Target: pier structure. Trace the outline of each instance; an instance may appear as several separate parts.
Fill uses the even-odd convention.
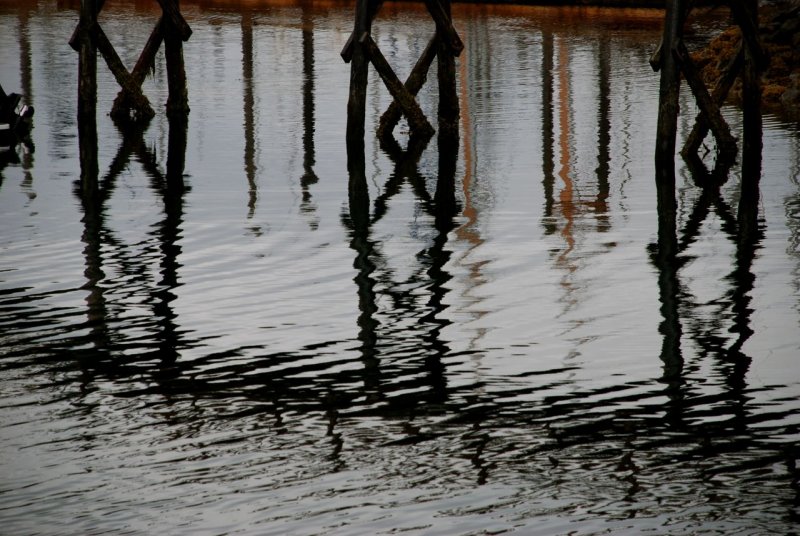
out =
[[[97,75],[97,52],[102,56],[121,89],[113,104],[111,115],[115,120],[134,123],[149,120],[156,114],[141,88],[146,76],[153,69],[156,53],[164,42],[168,84],[167,114],[171,117],[185,117],[189,112],[187,88],[182,43],[188,40],[192,31],[180,12],[179,0],[158,0],[162,13],[131,72],[126,67],[97,20],[106,0],[81,0],[79,22],[69,41],[70,46],[79,53],[78,117],[94,117],[96,111]]]
[[[702,164],[698,152],[709,133],[713,134],[717,156],[715,170],[710,176],[719,180],[724,178],[738,151],[737,142],[720,110],[737,77],[741,75],[743,84],[742,181],[757,181],[760,171],[762,118],[761,113],[761,91],[760,76],[769,61],[758,36],[758,0],[727,0],[734,21],[741,31],[742,38],[737,52],[732,59],[722,70],[722,74],[710,93],[684,42],[683,36],[684,26],[692,8],[692,0],[667,0],[663,36],[660,44],[650,61],[652,68],[660,74],[659,105],[655,157],[659,184],[667,183],[664,190],[674,191],[674,163],[679,107],[679,94],[682,78],[686,80],[699,109],[694,126],[680,153],[690,165]]]
[[[427,80],[427,75],[433,61],[437,59],[439,101],[438,116],[440,139],[458,140],[459,105],[456,87],[455,60],[464,48],[462,40],[452,25],[450,0],[425,0],[425,5],[435,24],[435,30],[404,84],[398,77],[371,36],[372,24],[384,0],[356,0],[354,29],[341,53],[342,58],[351,66],[346,135],[348,148],[352,152],[357,147],[363,147],[368,69],[370,62],[378,73],[394,100],[379,120],[378,136],[384,138],[390,135],[403,115],[407,120],[413,137],[430,138],[435,131],[417,103],[416,96]]]

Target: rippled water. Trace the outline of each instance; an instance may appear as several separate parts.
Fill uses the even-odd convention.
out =
[[[739,223],[739,171],[735,165],[722,189],[704,191],[678,161],[676,258],[661,255],[653,160],[658,79],[646,63],[660,34],[660,12],[455,6],[455,23],[467,47],[456,65],[462,112],[459,152],[439,151],[434,137],[417,162],[380,146],[371,133],[390,98],[373,72],[369,88],[365,171],[369,198],[350,195],[344,137],[349,68],[338,55],[352,28],[351,5],[246,7],[183,2],[193,34],[184,47],[191,109],[186,133],[165,119],[166,79],[163,56],[144,88],[158,114],[144,131],[119,130],[107,115],[118,87],[99,62],[97,193],[82,187],[76,114],[77,54],[66,45],[78,18],[76,9],[49,2],[0,4],[0,82],[6,91],[25,91],[36,110],[32,142],[0,161],[0,520],[3,534],[476,534],[510,532],[525,534],[756,534],[793,532],[800,513],[797,466],[800,419],[800,185],[800,138],[797,127],[766,117],[758,228],[747,234]],[[434,29],[421,9],[389,3],[375,24],[376,41],[404,79]],[[151,6],[108,4],[100,21],[127,64],[132,66],[157,17]],[[419,98],[429,118],[436,115],[434,76]],[[691,129],[692,98],[684,91],[680,137]],[[455,184],[455,210],[441,197],[448,180]],[[742,120],[734,108],[724,112],[738,130]]]

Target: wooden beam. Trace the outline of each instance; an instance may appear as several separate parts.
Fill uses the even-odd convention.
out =
[[[79,38],[79,34],[81,30],[81,24],[79,23],[75,28],[68,42],[71,48],[77,52],[80,48]],[[94,17],[90,18],[95,22],[98,16],[104,5],[104,0],[96,0],[94,8]],[[89,13],[82,13],[82,18]]]
[[[412,96],[416,96],[427,80],[427,75],[431,65],[436,57],[440,41],[438,33],[434,33],[406,80],[404,87]],[[388,108],[381,117],[379,121],[378,132],[378,136],[382,137],[392,131],[399,121],[402,115],[402,110],[399,104],[393,100]]]
[[[126,69],[114,48],[111,44],[103,30],[99,25],[95,25],[90,34],[95,45],[102,55],[115,78],[117,82],[127,94],[137,113],[142,115],[139,119],[151,119],[155,114],[146,96],[142,93],[141,88]]]
[[[736,141],[732,135],[728,125],[722,116],[719,108],[709,93],[698,72],[683,41],[679,40],[673,49],[682,71],[695,97],[697,103],[716,139],[719,151],[726,154],[734,154],[736,150]]]
[[[175,33],[174,21],[170,21],[164,35],[165,57],[167,69],[168,95],[166,110],[168,116],[186,116],[190,110],[188,103],[188,94],[182,43],[179,35]],[[163,2],[167,2],[178,10],[178,0],[159,0]]]
[[[352,47],[350,66],[351,67],[347,113],[346,141],[348,152],[348,167],[352,179],[363,175],[364,143],[364,129],[366,109],[366,92],[368,81],[368,71],[369,63],[365,47],[360,43],[362,36],[368,36],[371,30],[372,14],[377,11],[375,4],[381,0],[356,0],[353,35],[360,37]]]
[[[742,67],[744,58],[744,48],[741,44],[736,53],[731,59],[724,69],[711,95],[711,99],[720,107],[729,93]],[[694,127],[687,138],[681,153],[685,157],[697,152],[709,131],[709,126],[704,114],[701,111],[696,118]]]
[[[389,91],[402,110],[413,130],[420,134],[432,134],[434,130],[424,115],[414,97],[405,87],[396,75],[386,60],[379,48],[369,34],[365,34],[362,39],[367,55]]]

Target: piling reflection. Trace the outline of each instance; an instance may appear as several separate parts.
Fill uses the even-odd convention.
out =
[[[314,137],[315,125],[314,91],[315,87],[314,56],[314,22],[309,5],[303,2],[301,23],[302,31],[303,99],[302,103],[303,111],[303,167],[304,173],[300,180],[302,192],[302,199],[301,210],[305,212],[313,212],[314,208],[311,199],[310,185],[317,183],[319,179],[313,169],[316,162]]]
[[[27,254],[12,252],[12,270],[0,269],[3,339],[0,367],[17,393],[3,397],[4,410],[23,412],[15,437],[37,428],[19,458],[34,452],[42,480],[10,482],[11,512],[31,518],[30,502],[79,505],[87,520],[110,519],[107,532],[114,532],[114,513],[140,507],[152,517],[234,515],[229,530],[299,532],[308,528],[407,527],[423,510],[431,531],[550,530],[541,520],[565,520],[551,531],[688,532],[695,526],[717,530],[730,510],[764,527],[796,519],[797,460],[794,386],[760,384],[754,370],[764,343],[760,301],[776,247],[765,235],[757,180],[749,180],[738,198],[726,184],[737,176],[724,167],[688,166],[695,186],[659,190],[658,228],[651,222],[652,182],[631,181],[631,209],[616,201],[622,175],[639,174],[635,144],[649,127],[634,120],[649,95],[621,96],[616,77],[618,41],[593,34],[574,45],[564,22],[539,24],[548,12],[540,9],[519,25],[461,18],[470,47],[460,58],[462,139],[382,139],[372,162],[365,162],[364,140],[348,145],[348,186],[341,173],[316,190],[317,173],[342,168],[339,133],[327,133],[314,115],[343,95],[318,82],[336,74],[319,53],[340,38],[343,16],[304,7],[270,7],[283,15],[288,70],[297,75],[279,108],[285,130],[259,129],[259,103],[268,102],[273,80],[259,82],[257,56],[272,18],[251,18],[247,2],[231,15],[218,6],[213,11],[220,73],[243,74],[242,101],[197,92],[197,110],[222,109],[193,118],[192,132],[209,133],[221,124],[240,137],[224,164],[187,176],[211,161],[184,121],[117,128],[82,117],[78,124],[80,177],[70,207],[47,207],[72,225],[49,244],[46,231],[31,241],[63,256],[65,267],[29,276],[12,271],[43,270]],[[290,183],[269,185],[276,199],[292,200],[299,180],[301,214],[258,208],[271,233],[240,237],[236,222],[256,210],[260,152],[280,137],[295,140],[302,162],[290,155],[269,161]],[[513,67],[492,24],[501,25],[524,49],[525,66],[498,81],[498,63]],[[535,156],[505,159],[506,121],[519,126]],[[800,243],[800,201],[784,194],[790,248]],[[247,178],[233,185],[233,203],[219,201],[220,179],[231,167]],[[619,307],[605,288],[613,271],[619,292],[642,291],[642,300]],[[73,149],[74,122],[57,127],[51,145]],[[563,319],[564,283],[572,283],[580,300]],[[729,259],[701,248],[705,239],[732,249]],[[602,240],[621,242],[607,258],[593,253]],[[322,226],[310,232],[305,219],[314,204]],[[520,327],[509,342],[496,334],[508,322]],[[28,214],[22,222],[47,231],[45,219]],[[107,485],[119,476],[134,478],[129,490]],[[641,245],[657,234],[648,262]],[[580,359],[563,359],[563,349],[584,351]],[[520,119],[522,105],[533,102],[534,112]],[[636,333],[624,320],[641,317]]]
[[[150,372],[158,380],[178,374],[176,363],[179,351],[184,342],[177,326],[177,314],[171,309],[179,283],[181,226],[183,219],[183,197],[187,190],[184,174],[188,124],[184,117],[170,118],[165,172],[161,171],[157,157],[143,140],[148,124],[117,123],[122,142],[105,175],[99,176],[96,122],[82,115],[79,119],[79,132],[81,175],[74,192],[81,202],[84,229],[81,239],[84,245],[86,305],[86,327],[90,330],[86,342],[92,345],[93,360],[78,360],[88,382],[94,374],[124,376],[135,370],[142,370],[142,363],[157,364]],[[150,188],[164,202],[163,220],[156,224],[143,244],[130,244],[118,237],[108,221],[108,206],[120,177],[135,159],[150,179]],[[132,323],[152,333],[150,342],[143,345],[132,340],[128,325]],[[157,258],[157,276],[151,276],[151,262]],[[129,348],[140,349],[131,355]]]
[[[669,203],[659,203],[658,243],[653,246],[651,259],[659,272],[659,295],[662,319],[659,329],[663,337],[661,357],[664,364],[663,378],[670,401],[670,420],[677,426],[687,426],[686,416],[694,404],[688,401],[693,388],[684,379],[687,368],[682,350],[685,336],[699,351],[699,355],[715,362],[714,366],[725,381],[725,391],[719,395],[730,415],[723,428],[714,432],[718,435],[746,434],[751,420],[747,406],[748,397],[746,375],[752,358],[743,352],[743,345],[753,333],[749,319],[753,311],[750,304],[755,278],[752,267],[763,233],[758,217],[759,203],[758,180],[743,178],[737,215],[722,196],[721,187],[728,178],[727,174],[731,163],[718,161],[714,171],[709,172],[702,162],[686,159],[693,181],[701,190],[682,227],[678,228],[675,207]],[[709,306],[695,297],[688,286],[682,283],[680,272],[689,259],[688,250],[699,238],[703,224],[712,213],[722,222],[721,228],[736,249],[733,269],[723,280],[731,286],[712,312],[703,314],[700,310]],[[698,431],[699,437],[708,437],[709,430]],[[750,170],[759,175],[761,170]]]
[[[256,107],[255,103],[253,82],[253,23],[252,12],[248,9],[244,9],[241,17],[243,97],[244,135],[245,146],[244,151],[244,169],[249,188],[248,211],[247,218],[254,217],[258,196],[258,189],[256,181],[257,166],[255,161],[256,153],[255,111]]]
[[[601,36],[595,47],[595,60],[598,66],[597,127],[597,164],[594,170],[595,185],[590,186],[595,195],[588,196],[581,182],[582,178],[577,168],[579,161],[574,132],[575,98],[572,86],[571,56],[574,52],[568,40],[562,38],[556,42],[550,30],[543,30],[541,51],[542,107],[542,183],[545,198],[542,223],[546,236],[559,232],[564,244],[555,252],[555,264],[565,272],[561,282],[564,292],[565,312],[576,304],[574,277],[579,268],[577,263],[584,254],[577,252],[579,238],[588,226],[586,220],[594,222],[594,232],[606,232],[611,229],[608,202],[610,188],[611,102],[611,52],[609,39]],[[556,152],[558,156],[558,169],[556,173]],[[560,182],[560,189],[556,185],[556,175]]]
[[[349,212],[342,220],[351,235],[350,247],[357,253],[354,262],[359,309],[358,322],[361,360],[364,368],[364,389],[368,403],[382,401],[389,406],[389,411],[412,411],[417,405],[442,403],[446,398],[445,370],[441,360],[448,352],[448,346],[440,337],[441,330],[449,323],[440,316],[445,307],[443,301],[450,276],[443,268],[451,255],[446,249],[449,234],[454,228],[454,218],[458,209],[455,196],[455,172],[458,148],[452,137],[440,134],[436,190],[433,196],[428,192],[424,177],[418,170],[418,160],[428,144],[429,137],[412,138],[404,150],[389,133],[381,137],[381,147],[396,165],[371,210],[363,156],[350,153]],[[381,243],[372,236],[372,227],[386,215],[390,201],[401,190],[403,183],[408,183],[422,207],[433,219],[436,233],[429,246],[417,255],[418,265],[406,280],[396,281],[382,250]],[[417,295],[423,288],[428,297],[423,304]],[[379,307],[378,302],[389,303],[389,307]],[[412,346],[401,341],[419,341]]]

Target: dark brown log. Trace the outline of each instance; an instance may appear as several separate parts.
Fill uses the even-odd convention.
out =
[[[712,92],[711,97],[718,107],[722,105],[735,81],[743,64],[744,52],[744,48],[740,45],[737,52],[724,69],[721,76]],[[697,115],[694,126],[687,139],[681,152],[684,157],[692,154],[696,154],[709,131],[709,126],[702,112]]]
[[[406,80],[404,86],[411,95],[416,96],[426,82],[428,72],[433,61],[436,57],[439,44],[438,34],[434,34],[429,41]],[[393,100],[389,107],[380,119],[378,129],[378,137],[381,138],[391,132],[395,127],[403,114],[400,105]]]
[[[402,110],[408,121],[411,128],[418,134],[432,134],[434,130],[422,112],[413,95],[407,91],[386,60],[379,48],[369,34],[365,34],[363,40],[367,55],[389,91]]]
[[[736,141],[731,134],[729,126],[722,116],[719,107],[709,93],[698,72],[684,43],[681,39],[673,49],[682,71],[694,95],[698,105],[716,139],[719,152],[727,154],[736,154]]]

